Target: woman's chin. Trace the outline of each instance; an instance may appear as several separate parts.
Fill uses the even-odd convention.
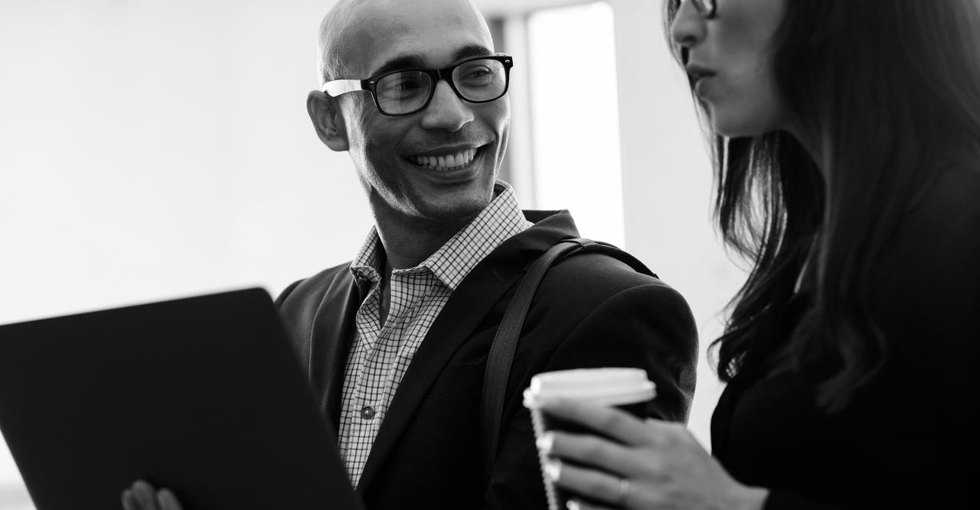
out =
[[[747,119],[730,119],[724,123],[713,119],[712,127],[715,133],[721,136],[731,138],[753,137],[758,136],[774,131],[775,129],[769,126],[764,126],[751,122],[747,122]]]
[[[711,108],[709,116],[711,126],[717,135],[731,138],[752,137],[767,134],[781,129],[780,123],[777,122],[778,116],[769,114],[770,112],[764,111],[760,112],[756,111],[747,112],[741,111],[726,111],[724,108]]]

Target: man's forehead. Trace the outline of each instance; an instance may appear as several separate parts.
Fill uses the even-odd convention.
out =
[[[436,68],[445,67],[450,62],[454,62],[473,57],[493,55],[493,50],[483,45],[471,44],[455,48],[448,60],[444,58],[435,58],[430,54],[399,51],[389,57],[374,59],[369,68],[368,74],[374,76],[397,70],[421,68]],[[440,52],[441,57],[445,52]]]
[[[390,2],[383,0],[369,1],[358,4],[350,17],[345,36],[350,38],[347,46],[350,50],[346,56],[348,67],[366,76],[399,67],[440,67],[465,57],[493,54],[493,43],[484,19],[467,0],[427,0],[420,2],[397,0]]]

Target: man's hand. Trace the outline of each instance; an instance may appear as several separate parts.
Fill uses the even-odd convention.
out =
[[[162,488],[158,491],[150,484],[141,480],[137,480],[130,488],[123,491],[121,499],[124,510],[182,510],[181,506],[173,492],[166,488]]]

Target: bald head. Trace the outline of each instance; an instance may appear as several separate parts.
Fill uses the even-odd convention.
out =
[[[474,39],[493,51],[493,45],[488,26],[481,13],[470,0],[431,0],[417,1],[395,0],[339,0],[323,19],[320,28],[318,47],[319,51],[319,71],[322,82],[337,79],[362,79],[367,77],[378,60],[398,50],[411,51],[412,41],[431,34],[433,20],[441,20],[442,30],[449,28],[469,32]]]

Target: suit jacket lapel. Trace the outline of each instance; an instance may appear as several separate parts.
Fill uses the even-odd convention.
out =
[[[497,302],[523,275],[533,261],[548,248],[563,238],[578,236],[572,218],[565,210],[557,214],[550,212],[539,216],[532,212],[525,213],[529,220],[544,218],[532,228],[505,241],[467,275],[454,292],[430,329],[415,355],[394,397],[377,436],[357,487],[358,494],[367,491],[371,481],[381,467],[434,382],[453,355]]]
[[[344,271],[328,289],[315,316],[311,333],[308,366],[310,382],[320,399],[321,411],[328,418],[335,431],[339,431],[339,421],[346,360],[355,325],[355,316],[362,299],[350,271]]]

